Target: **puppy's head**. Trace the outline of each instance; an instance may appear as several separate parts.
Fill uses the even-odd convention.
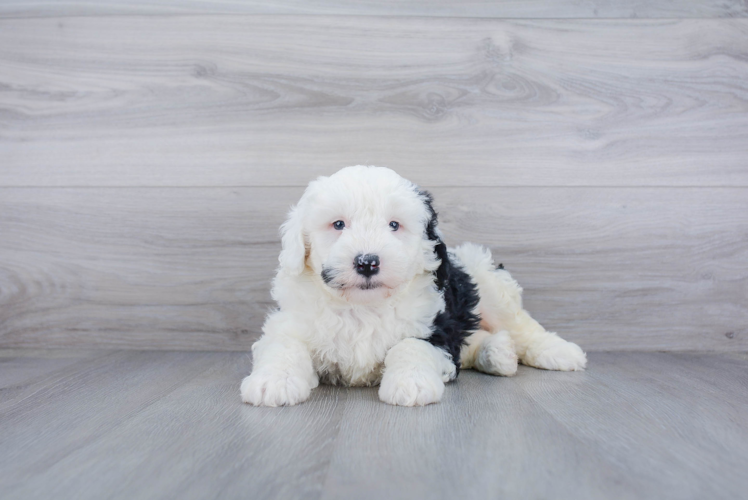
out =
[[[434,271],[439,265],[439,250],[444,250],[436,230],[436,215],[432,208],[430,195],[388,168],[356,166],[343,169],[329,177],[321,177],[310,184],[282,227],[282,251],[279,257],[282,270],[293,275],[309,272],[319,276],[324,287],[332,293],[350,301],[363,302],[385,297],[420,274]]]

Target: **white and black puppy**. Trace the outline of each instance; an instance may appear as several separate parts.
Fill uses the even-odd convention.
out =
[[[320,381],[350,386],[380,385],[379,396],[383,402],[404,406],[425,405],[440,401],[446,383],[456,377],[460,368],[472,368],[494,375],[512,376],[519,363],[550,370],[584,370],[587,356],[578,346],[548,332],[523,309],[520,286],[500,264],[497,269],[487,248],[467,243],[450,251],[444,244],[430,194],[388,168],[355,166],[312,181],[282,227],[282,249],[271,295],[280,307],[269,315],[263,327],[264,335],[253,346],[254,365],[251,375],[243,380],[240,391],[243,402],[266,406],[292,405],[305,401]]]

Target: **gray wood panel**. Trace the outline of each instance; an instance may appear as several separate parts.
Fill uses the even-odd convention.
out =
[[[124,16],[76,18],[7,19],[0,21],[0,153],[0,186],[299,186],[316,175],[357,163],[390,166],[428,185],[613,185],[748,186],[748,20],[586,20],[504,21],[487,19],[305,16],[201,16],[172,17]]]
[[[0,298],[4,306],[0,311],[2,346],[111,346],[131,348],[228,350],[249,348],[259,329],[265,314],[272,306],[268,288],[275,269],[279,250],[278,228],[291,203],[301,195],[301,189],[153,189],[4,189],[0,195],[0,255]]]
[[[272,304],[268,291],[280,248],[276,232],[289,206],[299,198],[302,188],[125,188],[97,189],[4,188],[0,192],[0,347],[87,346],[161,349],[248,350]],[[720,188],[434,188],[436,204],[449,245],[470,241],[487,244],[525,288],[525,306],[547,327],[589,349],[688,349],[729,350],[748,349],[748,270],[745,265],[748,258],[748,189]]]
[[[136,0],[132,1],[114,0],[58,0],[35,1],[3,0],[0,4],[0,17],[118,15],[146,14],[151,15],[196,14],[267,14],[354,15],[477,17],[528,18],[684,18],[747,17],[748,6],[740,0],[680,0],[676,2],[665,0],[615,0],[558,0],[551,2],[536,0],[393,0],[386,1],[360,0],[275,0],[271,2],[259,0],[232,1],[228,0],[181,0],[177,2]]]
[[[342,389],[323,386],[315,390],[309,402],[290,408],[256,408],[239,403],[238,386],[251,364],[246,353],[119,352],[84,362],[29,385],[29,395],[0,412],[0,485],[5,499],[66,498],[238,498],[267,499],[494,498],[623,499],[742,498],[748,484],[742,466],[748,458],[748,397],[744,385],[748,357],[724,353],[590,353],[589,370],[578,373],[548,372],[521,366],[515,378],[501,378],[464,370],[457,381],[448,385],[442,403],[422,408],[391,407],[378,401],[375,388]],[[17,362],[45,357],[40,353],[19,356]]]

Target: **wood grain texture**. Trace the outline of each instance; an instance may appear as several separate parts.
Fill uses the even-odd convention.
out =
[[[485,17],[516,18],[691,18],[748,17],[748,6],[741,0],[682,0],[675,2],[664,0],[618,0],[614,2],[603,0],[562,0],[551,2],[539,0],[395,0],[384,1],[362,0],[276,0],[272,2],[257,0],[234,1],[230,0],[184,0],[177,2],[158,1],[88,0],[58,0],[34,1],[4,0],[0,3],[0,17],[27,17],[117,15],[234,14],[284,14],[394,16]]]
[[[28,395],[0,413],[0,484],[4,499],[59,498],[173,498],[332,499],[493,498],[624,499],[741,498],[748,485],[742,466],[748,458],[748,425],[743,417],[748,409],[745,387],[748,357],[724,353],[591,353],[588,371],[577,373],[550,372],[521,367],[514,378],[500,378],[465,370],[447,389],[441,403],[423,408],[391,407],[378,401],[375,388],[340,389],[322,385],[304,405],[279,409],[257,408],[239,403],[238,384],[251,367],[247,353],[118,352],[52,373],[28,386]],[[43,352],[30,356],[20,355],[14,362],[43,358]]]
[[[0,469],[8,472],[0,485],[4,494],[9,494],[16,486],[24,484],[32,470],[44,470],[75,451],[83,444],[107,433],[161,397],[207,369],[207,362],[217,355],[209,353],[146,353],[132,352],[99,357],[73,366],[32,384],[26,385],[9,394],[3,394],[0,404],[1,423],[0,444],[5,450],[0,456]],[[56,447],[48,445],[54,439]]]
[[[154,349],[246,350],[259,334],[264,315],[273,305],[268,292],[280,248],[277,230],[291,204],[299,198],[302,188],[188,188],[118,189],[0,188],[0,337],[0,347],[88,346]],[[434,188],[433,192],[448,244],[472,241],[488,245],[525,288],[525,307],[547,327],[589,349],[657,350],[662,349],[736,350],[748,348],[748,271],[744,263],[748,260],[748,190],[721,188]]]
[[[302,190],[222,189],[90,189],[4,190],[0,198],[0,231],[4,236],[0,242],[3,310],[0,314],[3,345],[32,347],[107,345],[132,348],[229,350],[249,348],[272,304],[268,288],[277,263],[279,248],[278,228],[293,199],[298,199]]]
[[[617,498],[640,498],[652,485],[640,485],[601,453],[598,448],[582,442],[530,399],[516,382],[526,374],[522,367],[516,379],[491,377],[469,371],[462,372],[456,383],[448,384],[442,404],[414,409],[393,408],[379,402],[376,390],[351,391],[325,485],[324,499],[381,499],[444,498],[608,498],[614,490]]]
[[[4,431],[1,446],[3,456],[13,460],[4,461],[0,481],[4,498],[38,498],[49,496],[60,498],[202,498],[313,498],[319,496],[347,393],[335,388],[321,388],[307,404],[292,408],[254,409],[240,403],[238,389],[240,379],[252,369],[248,354],[184,353],[140,353],[120,353],[103,372],[84,369],[85,375],[54,382],[54,393],[63,393],[50,402],[39,397],[29,398],[26,405],[3,415],[0,425]],[[156,397],[143,389],[154,382],[162,385],[177,384]],[[61,426],[87,409],[90,413],[72,428]],[[52,408],[58,414],[52,427],[47,421]],[[73,389],[81,391],[82,396],[74,397],[66,392]],[[104,380],[92,381],[92,373],[97,373]],[[45,441],[44,450],[37,449],[37,441]],[[15,419],[15,415],[25,415],[23,423]]]
[[[391,166],[407,177],[435,186],[577,185],[600,186],[748,186],[748,19],[503,21],[487,19],[299,16],[198,16],[171,17],[125,16],[78,18],[7,19],[0,21],[0,186],[302,186],[315,176],[357,163]]]
[[[105,350],[56,350],[52,351],[27,349],[22,351],[16,350],[6,350],[0,349],[0,392],[3,400],[7,400],[13,392],[17,392],[21,388],[30,385],[36,380],[57,372],[69,366],[78,364],[90,358],[102,356],[110,353]]]
[[[731,498],[744,496],[748,483],[741,466],[743,452],[748,448],[748,432],[744,417],[748,404],[745,382],[746,362],[696,354],[687,354],[676,357],[662,353],[601,353],[591,358],[600,368],[591,367],[584,380],[574,379],[562,373],[558,378],[534,371],[516,379],[529,395],[567,429],[588,444],[595,443],[602,454],[625,470],[633,480],[660,485],[663,489],[657,498]],[[721,369],[724,362],[735,365],[743,372],[742,385],[733,379],[734,374]]]

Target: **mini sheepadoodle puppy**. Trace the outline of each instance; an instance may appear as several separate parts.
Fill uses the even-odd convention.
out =
[[[441,400],[446,382],[455,379],[460,368],[473,368],[492,375],[514,376],[518,363],[550,370],[584,370],[587,358],[580,347],[546,330],[522,308],[521,288],[502,266],[495,267],[489,249],[468,243],[448,251],[438,226],[431,195],[388,168],[353,166],[311,182],[281,228],[282,242],[279,267],[271,294],[280,307],[267,317],[261,338],[252,346],[254,364],[252,372],[240,385],[243,402],[265,406],[293,405],[305,401],[320,381],[349,386],[379,385],[379,398],[386,403],[405,406],[426,405]]]

